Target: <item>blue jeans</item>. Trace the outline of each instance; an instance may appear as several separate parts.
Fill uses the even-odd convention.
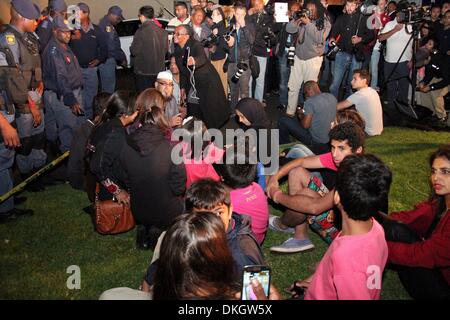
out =
[[[370,65],[371,81],[370,87],[374,89],[378,88],[378,68],[380,56],[380,52],[381,51],[373,49],[370,61]]]
[[[339,89],[344,80],[346,82],[346,92],[344,98],[345,99],[352,94],[351,82],[353,74],[353,70],[361,68],[362,62],[356,61],[355,56],[352,54],[341,51],[337,53],[332,74],[333,78],[332,83],[330,87],[330,92],[339,100],[338,96],[339,94]],[[347,71],[347,76],[345,80],[344,78],[346,73]]]
[[[83,89],[83,106],[85,113],[87,119],[93,119],[93,101],[98,92],[98,77],[97,73],[98,67],[92,68],[82,68],[84,88]]]
[[[288,61],[287,59],[288,55],[286,50],[281,54],[283,55],[278,56],[278,60],[277,62],[279,73],[279,103],[286,106],[288,103],[288,82],[290,74],[291,66],[288,65]]]
[[[114,93],[116,85],[116,60],[113,58],[108,58],[105,62],[99,66],[100,75],[102,90],[102,92],[106,92],[111,94]]]
[[[44,166],[46,162],[47,156],[43,148],[43,143],[39,143],[30,146],[29,149],[23,152],[26,152],[22,154],[19,149],[16,156],[16,162],[18,166],[19,171],[23,174],[28,174],[34,170]],[[18,133],[21,140],[28,138],[34,137],[36,139],[40,135],[44,136],[44,128],[45,126],[44,115],[42,111],[40,111],[42,121],[39,126],[35,127],[33,125],[33,118],[31,113],[16,114],[16,120]]]
[[[10,191],[13,187],[13,182],[10,168],[11,169],[13,165],[15,152],[13,148],[6,148],[2,139],[0,142],[0,196]],[[0,214],[8,212],[14,208],[14,197],[10,197],[9,199],[0,204]],[[0,112],[6,119],[10,124],[14,119],[14,114],[7,114],[6,112],[0,111]]]
[[[301,126],[297,117],[289,117],[285,116],[279,118],[278,123],[280,144],[285,144],[290,143],[290,135],[291,135],[301,142],[307,145],[311,145],[313,142],[312,137],[309,131]]]
[[[329,60],[328,58],[324,57],[323,62],[323,67],[321,76],[319,82],[321,86],[328,86],[330,74],[331,74],[334,67],[334,60]]]
[[[262,57],[256,56],[257,59],[259,63],[260,68],[260,72],[258,77],[256,80],[255,92],[253,95],[253,89],[252,91],[253,83],[253,79],[251,76],[249,84],[249,89],[250,97],[254,98],[259,101],[262,102],[264,95],[264,90],[265,76],[268,57]]]
[[[52,91],[48,91],[49,107],[55,116],[56,121],[58,130],[57,132],[60,143],[60,151],[64,153],[64,152],[69,150],[72,140],[74,132],[78,127],[86,118],[83,116],[77,116],[73,113],[71,108],[63,104],[63,98],[58,99],[56,94]],[[81,105],[82,99],[81,89],[76,89],[78,90],[74,90],[74,94]]]

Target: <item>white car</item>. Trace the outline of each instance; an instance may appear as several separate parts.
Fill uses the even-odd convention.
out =
[[[119,36],[121,47],[125,54],[128,62],[128,68],[132,67],[132,62],[130,58],[130,47],[132,43],[135,32],[137,31],[141,23],[139,19],[129,19],[121,22],[116,26],[116,30]],[[166,31],[169,20],[162,18],[156,18],[161,24]],[[170,29],[169,32],[170,34]]]

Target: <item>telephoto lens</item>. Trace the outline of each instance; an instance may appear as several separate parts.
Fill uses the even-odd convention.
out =
[[[288,64],[289,66],[293,66],[294,65],[295,51],[295,46],[290,46],[288,49],[288,54],[287,58]]]
[[[244,72],[248,69],[248,65],[246,63],[242,62],[241,62],[237,64],[237,67],[238,69],[234,75],[231,80],[233,83],[237,83]]]

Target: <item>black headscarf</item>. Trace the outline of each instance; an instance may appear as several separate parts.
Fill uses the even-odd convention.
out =
[[[271,123],[269,119],[268,119],[266,115],[264,106],[257,100],[252,98],[242,98],[236,106],[236,110],[239,110],[248,120],[251,124],[250,128],[257,129],[271,129]]]

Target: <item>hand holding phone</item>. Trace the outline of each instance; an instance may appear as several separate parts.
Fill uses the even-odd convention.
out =
[[[248,266],[245,266],[243,272],[242,285],[241,300],[261,300],[264,296],[266,300],[269,296],[270,286],[270,269],[268,266],[256,265],[252,265]]]

